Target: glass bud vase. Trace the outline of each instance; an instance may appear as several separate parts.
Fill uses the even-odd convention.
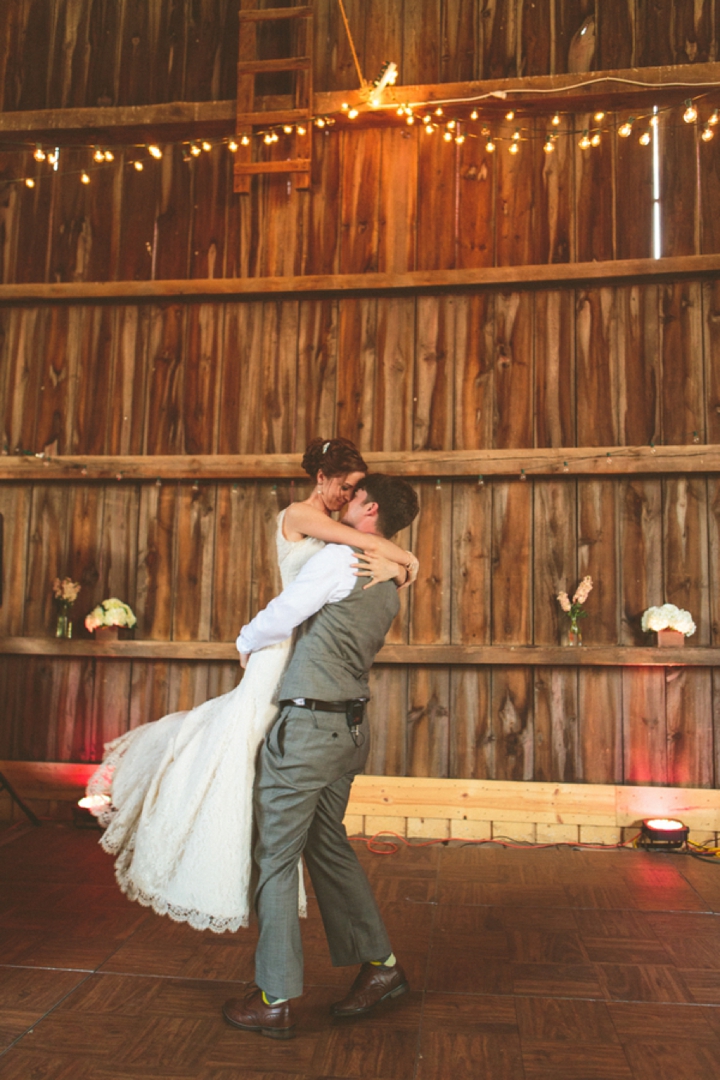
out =
[[[57,616],[56,635],[57,638],[72,639],[72,623],[68,608],[63,608]]]
[[[572,619],[568,633],[568,646],[582,646],[582,634],[577,621]]]

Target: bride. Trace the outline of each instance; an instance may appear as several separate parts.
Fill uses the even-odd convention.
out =
[[[106,796],[106,802],[96,813],[106,830],[100,842],[105,850],[116,857],[115,872],[119,886],[128,897],[199,930],[232,931],[248,924],[251,901],[252,792],[257,749],[277,714],[276,692],[290,656],[292,638],[253,654],[239,686],[186,712],[178,712],[132,730],[105,746],[105,758],[88,783],[88,794]],[[303,469],[316,481],[310,498],[290,505],[278,515],[276,541],[283,588],[290,584],[306,561],[327,542],[351,544],[364,552],[357,572],[376,581],[394,578],[399,585],[415,579],[418,564],[413,555],[380,537],[356,531],[329,516],[349,501],[368,467],[349,439],[316,439],[310,443],[302,460]],[[300,908],[304,910],[304,891],[300,874]]]

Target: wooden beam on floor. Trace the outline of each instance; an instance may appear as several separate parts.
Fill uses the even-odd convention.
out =
[[[494,477],[521,479],[551,477],[560,479],[587,476],[717,474],[720,470],[720,444],[691,444],[668,446],[534,448],[505,450],[368,452],[364,456],[371,469],[413,479],[462,478],[486,481]],[[306,479],[299,454],[253,455],[0,455],[0,481],[144,482],[193,480],[212,481]]]
[[[466,290],[544,288],[563,285],[580,287],[598,283],[659,281],[720,275],[720,254],[712,254],[640,259],[446,270],[427,270],[396,273],[329,274],[288,277],[224,278],[88,282],[43,282],[0,285],[0,303],[119,301],[139,301],[171,298],[178,301],[192,301],[210,297],[218,299],[246,299],[315,296],[454,292]]]

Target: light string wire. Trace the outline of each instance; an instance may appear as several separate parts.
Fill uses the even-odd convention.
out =
[[[357,52],[356,51],[353,37],[350,28],[344,5],[343,0],[338,0],[340,11],[348,38],[351,51],[358,77],[361,90],[367,85],[362,72]]]

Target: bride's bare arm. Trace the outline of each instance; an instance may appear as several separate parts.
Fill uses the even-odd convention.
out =
[[[367,554],[382,556],[406,568],[413,562],[414,557],[391,541],[377,535],[361,532],[333,519],[303,502],[298,502],[290,505],[287,509],[284,521],[287,530],[316,538],[329,543],[347,544],[359,548]]]

